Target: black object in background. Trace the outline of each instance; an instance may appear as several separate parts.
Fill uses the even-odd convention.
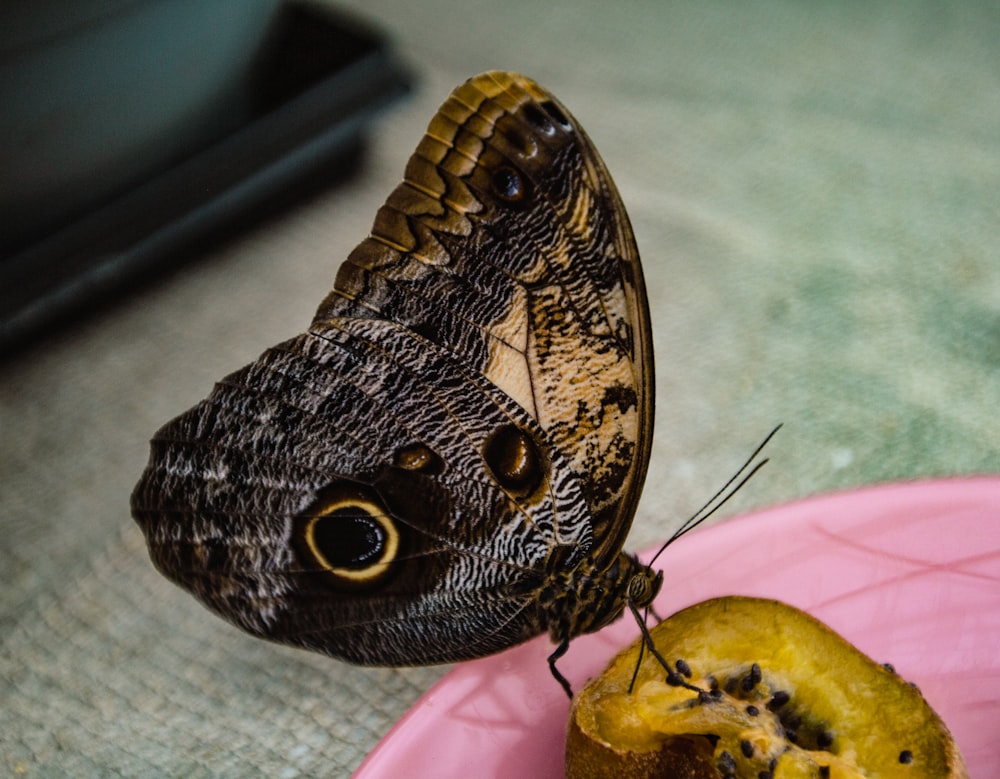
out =
[[[353,169],[368,125],[380,109],[409,90],[410,75],[396,62],[385,39],[371,28],[319,5],[273,0],[78,0],[68,3],[54,1],[0,5],[0,245],[0,351],[6,351],[71,314],[96,305],[131,283],[181,263],[199,242],[239,228],[258,216],[268,203],[306,184],[319,170],[325,178]]]

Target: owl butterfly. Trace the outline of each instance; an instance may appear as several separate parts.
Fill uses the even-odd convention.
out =
[[[481,657],[547,631],[556,647],[549,660],[554,676],[570,691],[555,664],[574,636],[601,628],[630,608],[647,606],[663,578],[622,551],[647,468],[653,418],[653,367],[649,315],[639,257],[623,203],[594,146],[571,115],[548,91],[521,75],[491,71],[458,87],[439,110],[406,167],[405,177],[378,212],[371,234],[350,254],[306,333],[267,350],[257,361],[219,381],[208,398],[164,426],[152,439],[150,461],[132,496],[132,510],[157,568],[221,616],[254,635],[369,665],[424,665]]]

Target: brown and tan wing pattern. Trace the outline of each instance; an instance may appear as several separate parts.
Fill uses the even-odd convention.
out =
[[[368,664],[428,664],[489,654],[547,629],[538,594],[556,564],[566,576],[586,558],[607,565],[619,554],[645,474],[652,420],[652,370],[649,323],[639,260],[623,206],[593,146],[570,115],[549,93],[521,75],[494,72],[478,76],[455,90],[438,112],[408,165],[404,180],[379,211],[371,235],[349,256],[307,332],[264,353],[258,361],[220,381],[207,399],[162,428],[153,439],[149,464],[133,494],[132,506],[158,568],[223,616],[255,634]]]

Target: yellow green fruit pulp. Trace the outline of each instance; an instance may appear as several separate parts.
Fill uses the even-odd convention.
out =
[[[615,658],[603,675],[590,682],[574,700],[567,745],[567,776],[578,779],[612,776],[651,776],[811,778],[867,777],[916,779],[968,777],[964,765],[947,728],[918,691],[889,668],[874,662],[829,628],[803,612],[773,600],[728,597],[706,601],[675,614],[650,631],[659,654],[671,667],[670,681],[662,664],[645,648],[632,691],[628,692],[641,649],[638,642]]]

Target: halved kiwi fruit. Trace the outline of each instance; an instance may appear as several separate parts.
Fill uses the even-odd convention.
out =
[[[592,680],[574,699],[567,737],[566,774],[569,779],[597,779],[601,777],[689,777],[693,779],[781,779],[787,777],[834,779],[849,777],[968,779],[967,769],[947,728],[917,690],[892,670],[871,660],[828,627],[807,614],[777,601],[742,597],[713,598],[679,612],[652,629],[653,642],[670,671],[645,648],[634,685],[629,692],[640,649],[640,641],[618,655],[602,675]]]

